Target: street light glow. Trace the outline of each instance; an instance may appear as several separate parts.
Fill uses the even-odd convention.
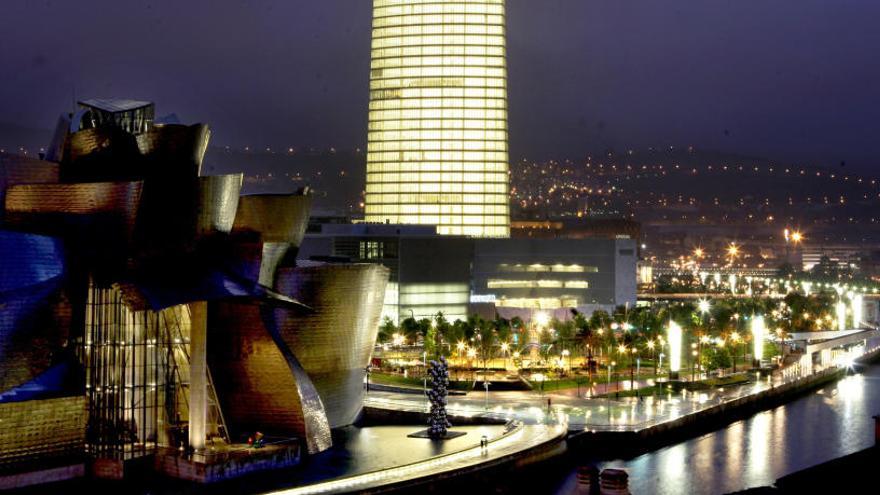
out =
[[[728,246],[727,251],[728,255],[731,259],[731,261],[739,255],[740,251],[740,250],[739,246],[734,243],[732,243]]]
[[[863,296],[860,294],[856,294],[851,297],[851,303],[853,319],[853,328],[860,328],[861,323],[863,318]]]
[[[700,313],[705,314],[709,313],[711,306],[710,300],[702,299],[698,301],[698,308],[700,312]]]
[[[752,318],[751,328],[753,339],[753,359],[759,362],[763,359],[763,348],[766,331],[765,321],[763,316],[756,316]]]
[[[549,316],[546,312],[540,311],[535,316],[535,320],[536,324],[540,327],[545,327],[549,324],[550,320]]]
[[[670,372],[676,373],[680,371],[681,364],[682,329],[676,322],[671,321],[667,329],[667,338],[669,346],[669,354]]]

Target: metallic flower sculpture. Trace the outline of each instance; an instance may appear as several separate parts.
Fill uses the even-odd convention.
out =
[[[432,360],[428,371],[431,382],[431,390],[427,392],[431,405],[429,417],[428,436],[432,439],[444,439],[447,435],[448,429],[452,426],[448,419],[446,410],[449,380],[448,365],[445,358],[441,357],[439,361]]]

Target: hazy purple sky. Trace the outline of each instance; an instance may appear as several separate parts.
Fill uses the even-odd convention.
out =
[[[595,150],[687,145],[786,160],[836,164],[842,161],[866,171],[880,162],[880,0],[508,0],[512,158],[580,157]],[[347,149],[364,144],[369,70],[370,0],[131,0],[0,0],[0,121],[16,121],[31,127],[51,127],[59,111],[69,108],[74,88],[78,97],[133,97],[157,101],[159,113],[175,112],[187,121],[206,121],[215,129],[215,143],[237,146],[335,146]]]

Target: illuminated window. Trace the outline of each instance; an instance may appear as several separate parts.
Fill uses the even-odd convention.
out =
[[[577,308],[579,299],[571,297],[562,297],[558,298],[516,298],[495,300],[496,307],[535,309],[546,309]]]
[[[569,265],[561,264],[548,265],[538,264],[525,265],[523,264],[500,264],[497,271],[514,273],[521,272],[545,272],[568,273],[598,273],[598,268],[594,266],[586,266],[574,264]]]
[[[361,241],[359,245],[359,258],[362,260],[377,260],[385,258],[384,249],[384,243],[375,241]]]
[[[509,205],[505,11],[504,0],[374,0],[365,215],[368,222],[412,223],[437,225],[439,234],[481,237],[509,237]]]

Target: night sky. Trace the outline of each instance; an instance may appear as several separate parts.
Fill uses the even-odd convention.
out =
[[[688,145],[785,161],[847,166],[871,172],[880,159],[880,1],[868,0],[508,0],[512,159],[578,158],[604,150]],[[300,146],[351,148],[365,145],[368,89],[371,2],[367,0],[164,0],[142,1],[104,0],[1,0],[0,11],[0,120],[37,128],[51,128],[59,112],[70,108],[74,93],[78,97],[132,97],[157,101],[159,114],[175,112],[186,122],[206,121],[215,129],[215,144],[281,148]]]

